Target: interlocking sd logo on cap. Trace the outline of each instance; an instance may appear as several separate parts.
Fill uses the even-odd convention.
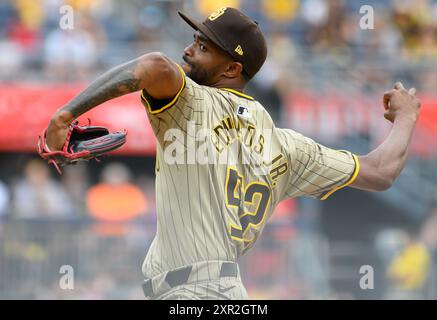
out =
[[[224,14],[227,8],[228,7],[223,7],[217,10],[217,11],[212,13],[208,18],[210,21],[214,21],[215,20],[219,17]]]

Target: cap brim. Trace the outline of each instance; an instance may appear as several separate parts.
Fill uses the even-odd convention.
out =
[[[208,27],[206,27],[203,23],[196,20],[179,11],[178,12],[178,13],[184,21],[188,23],[192,28],[201,32],[216,45],[225,51],[227,51],[227,50],[220,42],[214,34],[210,31]]]

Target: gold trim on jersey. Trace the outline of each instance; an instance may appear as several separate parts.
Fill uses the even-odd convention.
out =
[[[254,98],[250,96],[236,90],[228,88],[221,88],[219,89],[224,90],[230,92],[247,99],[251,100],[255,100]]]
[[[324,195],[321,199],[321,200],[325,200],[331,195],[335,192],[353,183],[356,179],[358,175],[360,169],[360,165],[359,160],[357,156],[353,154],[353,156],[352,154],[355,164],[355,169],[350,179],[345,183],[337,187],[336,187]]]
[[[179,97],[182,91],[185,87],[186,82],[185,81],[185,74],[182,68],[177,64],[176,65],[181,73],[182,79],[182,83],[181,87],[177,93],[174,97],[169,103],[157,110],[152,110],[150,103],[144,95],[144,88],[141,92],[141,97],[144,102],[145,102],[149,113],[154,115],[162,112],[174,105],[177,100]]]

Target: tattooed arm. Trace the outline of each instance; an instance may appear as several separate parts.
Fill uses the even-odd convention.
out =
[[[108,100],[127,94],[144,89],[152,96],[157,99],[161,99],[170,98],[176,95],[182,84],[182,77],[176,65],[161,53],[149,53],[136,59],[115,67],[99,77],[77,96],[55,112],[51,119],[47,131],[46,139],[47,145],[51,150],[60,150],[64,144],[70,122],[84,113]]]

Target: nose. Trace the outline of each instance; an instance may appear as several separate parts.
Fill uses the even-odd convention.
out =
[[[184,55],[191,57],[193,56],[193,44],[191,44],[187,46],[184,50]]]

